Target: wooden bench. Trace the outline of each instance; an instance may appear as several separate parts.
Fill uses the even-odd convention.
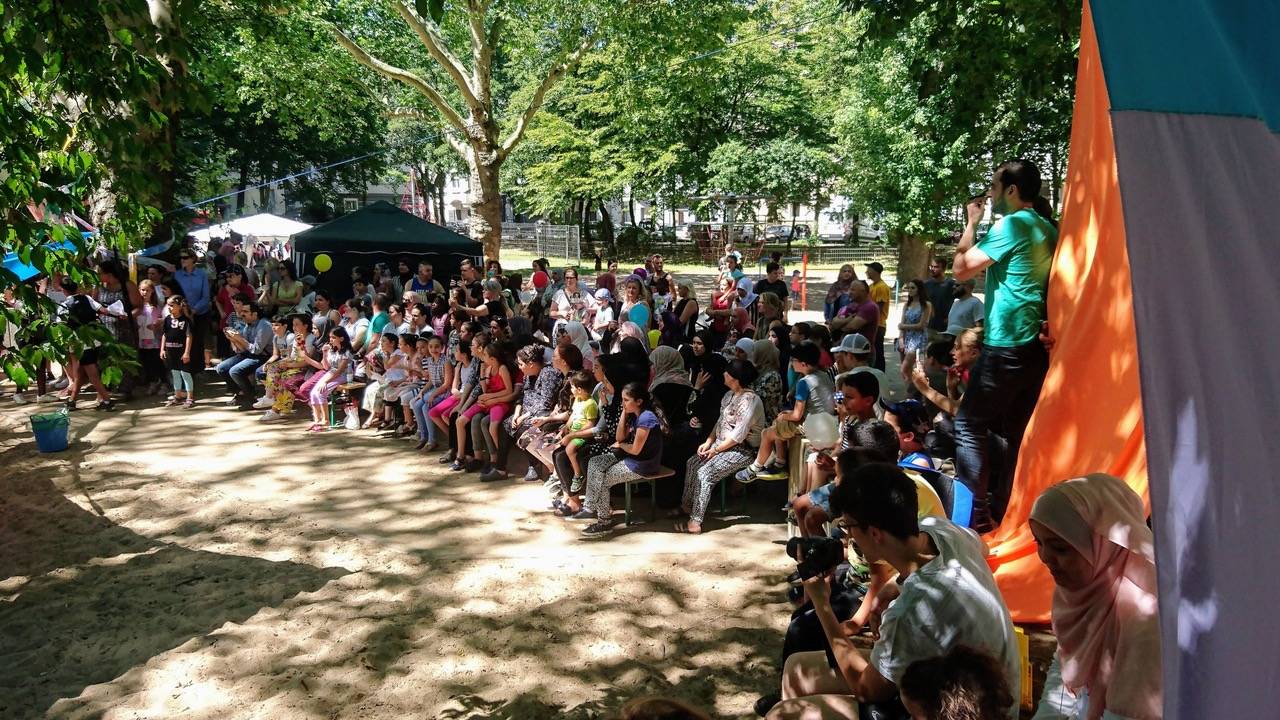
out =
[[[339,418],[339,409],[348,400],[351,393],[357,390],[363,389],[366,385],[364,382],[349,382],[337,386],[330,394],[328,407],[329,413],[329,428],[342,428],[344,424],[343,420]]]
[[[632,524],[632,485],[640,483],[649,483],[651,508],[650,522],[656,520],[657,507],[656,488],[656,481],[675,476],[676,472],[672,469],[665,467],[659,467],[655,472],[627,481],[625,485],[624,523],[628,526]]]

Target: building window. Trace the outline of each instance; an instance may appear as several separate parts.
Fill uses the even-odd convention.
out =
[[[353,212],[359,209],[359,202],[358,198],[348,197],[343,199],[343,208],[344,212]]]

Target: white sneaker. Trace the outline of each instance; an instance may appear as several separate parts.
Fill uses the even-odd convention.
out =
[[[253,409],[265,409],[269,408],[273,405],[274,399],[269,397],[262,397],[253,404]]]
[[[272,422],[279,421],[284,419],[283,415],[280,414],[273,410],[267,410],[259,420],[263,422]]]
[[[20,393],[15,392],[13,396],[13,400],[15,404],[20,405],[27,404],[27,401],[24,396]]]
[[[59,399],[55,394],[51,393],[47,393],[42,395],[37,395],[36,400],[37,403],[41,403],[54,402],[58,401]]]
[[[65,389],[69,384],[69,380],[65,375],[58,379],[50,385],[51,388],[57,390]]]

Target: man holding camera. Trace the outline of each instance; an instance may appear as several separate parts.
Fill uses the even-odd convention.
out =
[[[1014,699],[1021,696],[1020,660],[1012,621],[985,559],[986,549],[975,534],[938,517],[918,519],[916,486],[895,464],[873,463],[857,466],[857,458],[846,452],[840,459],[841,480],[831,495],[832,510],[841,516],[846,531],[868,562],[884,561],[897,572],[897,578],[879,592],[880,621],[875,643],[868,658],[855,648],[846,629],[831,609],[829,578],[822,573],[803,582],[835,657],[836,667],[831,669],[825,652],[799,652],[787,658],[782,685],[782,701],[766,715],[775,720],[815,716],[820,712],[842,717],[870,717],[904,720],[909,717],[898,698],[898,684],[905,669],[913,662],[942,655],[957,645],[965,645],[994,656],[1004,669]],[[1017,700],[1007,708],[1007,718],[1018,718]]]

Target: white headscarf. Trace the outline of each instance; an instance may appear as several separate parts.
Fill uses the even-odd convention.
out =
[[[584,361],[584,366],[589,366],[593,364],[594,352],[591,347],[589,342],[590,338],[585,326],[580,321],[571,321],[565,324],[566,332],[574,345],[577,346],[582,353]]]

